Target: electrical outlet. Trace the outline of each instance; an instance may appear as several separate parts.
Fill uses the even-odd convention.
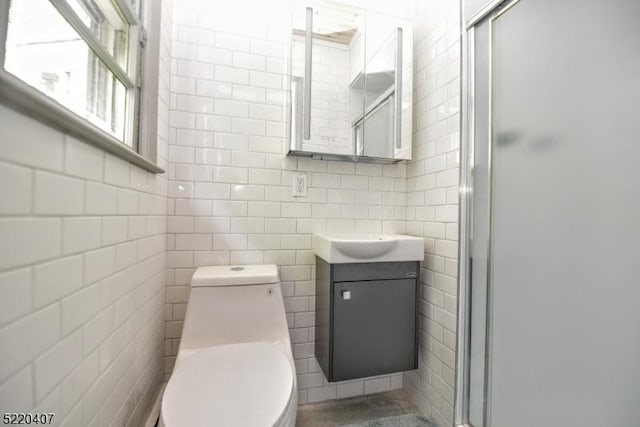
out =
[[[292,190],[292,197],[306,197],[307,195],[308,175],[305,173],[298,173],[293,175]]]

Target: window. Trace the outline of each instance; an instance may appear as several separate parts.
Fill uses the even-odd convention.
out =
[[[4,46],[4,70],[57,102],[135,151],[138,151],[138,101],[140,97],[139,61],[141,28],[138,22],[139,2],[131,0],[10,0],[6,20],[6,40]]]

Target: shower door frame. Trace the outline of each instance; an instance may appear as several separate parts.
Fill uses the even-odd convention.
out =
[[[455,370],[454,423],[455,427],[474,427],[470,420],[471,374],[471,285],[472,266],[471,249],[472,224],[474,216],[473,207],[474,187],[473,170],[474,166],[475,96],[475,59],[476,55],[475,36],[475,29],[477,25],[488,20],[490,39],[488,48],[489,62],[489,81],[484,83],[489,85],[488,114],[488,138],[487,142],[488,156],[488,206],[491,211],[492,179],[492,165],[493,55],[493,26],[496,19],[521,0],[492,0],[464,23],[464,0],[461,0],[461,107],[461,129],[459,203],[458,305]],[[491,316],[488,315],[491,308],[491,221],[491,212],[489,212],[487,259],[486,304],[485,316],[486,326],[485,330],[484,373],[484,386],[483,423],[485,427],[490,425],[490,417],[488,400],[490,385],[490,372]]]

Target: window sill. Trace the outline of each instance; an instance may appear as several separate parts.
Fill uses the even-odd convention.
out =
[[[115,138],[92,124],[54,100],[46,96],[6,71],[0,69],[0,102],[17,109],[64,132],[68,133],[74,136],[105,150],[146,170],[155,173],[164,173],[163,169],[123,144]]]

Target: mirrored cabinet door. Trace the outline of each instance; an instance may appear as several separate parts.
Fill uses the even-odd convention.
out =
[[[294,7],[291,38],[291,105],[290,154],[312,156],[319,158],[338,158],[362,161],[392,162],[411,158],[412,58],[412,30],[407,20],[335,2],[322,1]]]
[[[364,105],[362,97],[362,91],[353,89],[349,85],[351,58],[364,58],[364,10],[337,4],[313,4],[309,7],[295,9],[292,36],[292,79],[295,86],[295,93],[301,102],[297,104],[300,121],[301,134],[295,134],[305,151],[346,155],[354,155],[351,131],[351,122],[356,117],[362,116]],[[304,84],[310,78],[311,85]]]

